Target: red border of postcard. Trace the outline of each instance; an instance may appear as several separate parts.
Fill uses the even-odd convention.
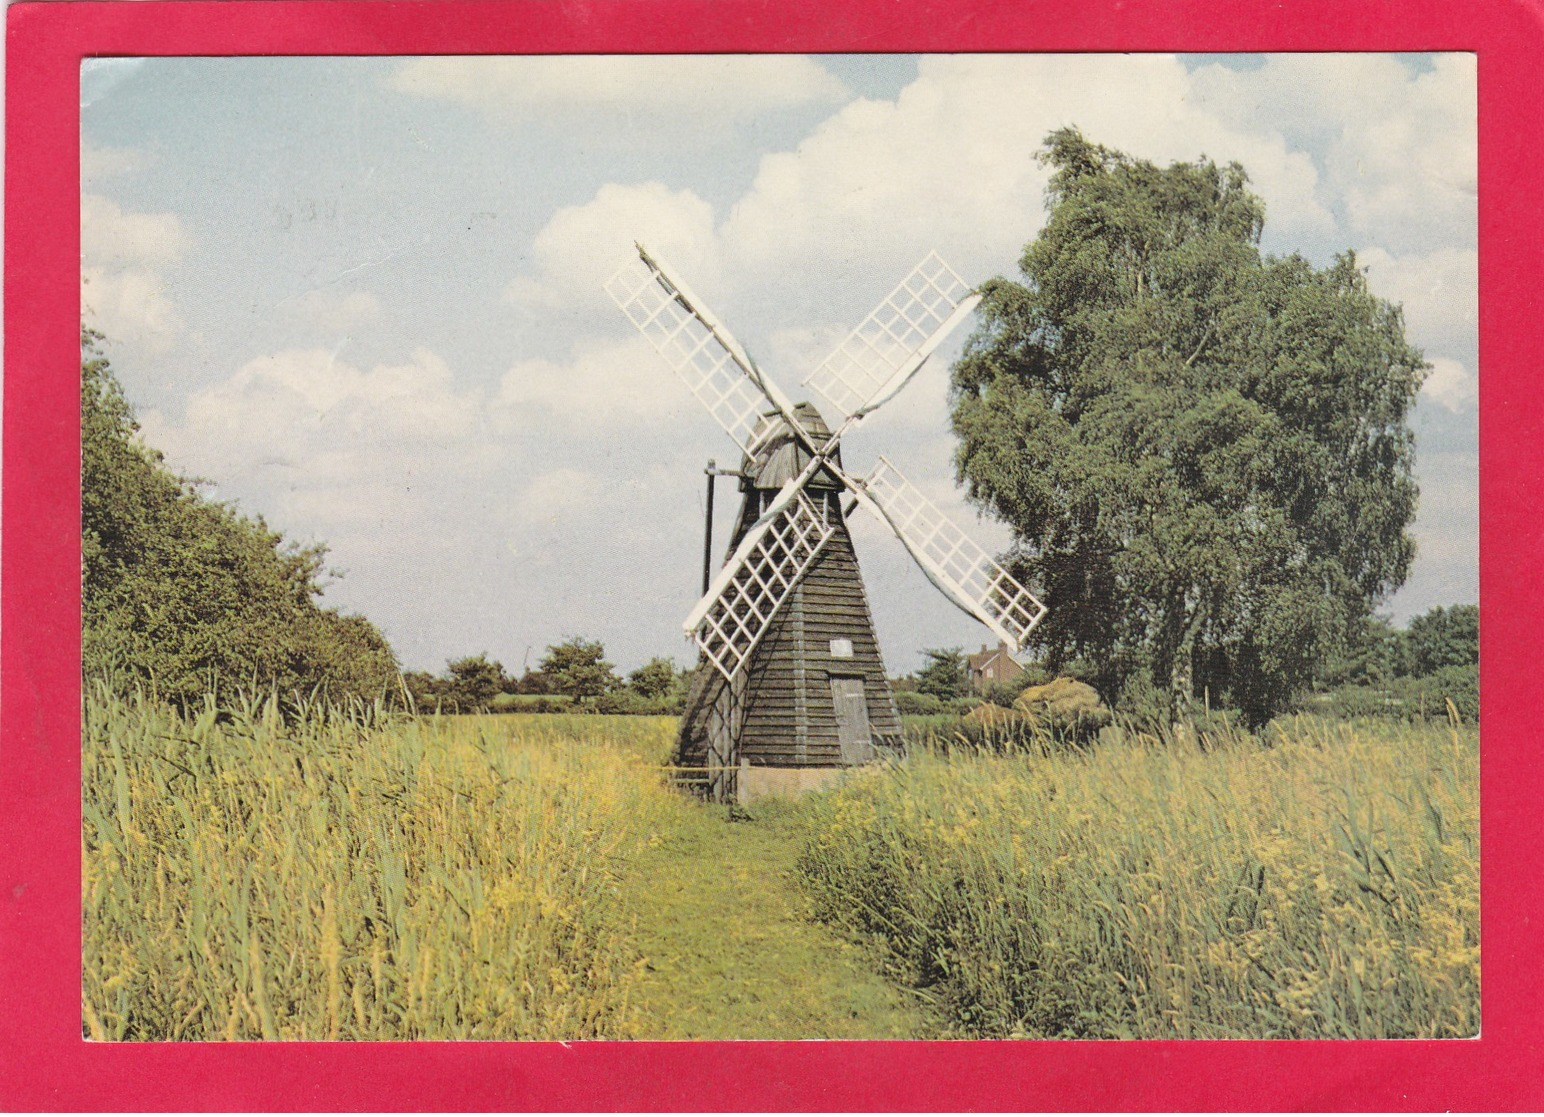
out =
[[[1544,2],[1540,0],[1296,0],[1292,1],[1002,0],[573,0],[565,2],[192,1],[180,3],[23,3],[9,8],[7,34],[3,521],[0,641],[0,1108],[47,1109],[1071,1109],[1531,1109],[1544,1105],[1544,956],[1541,686],[1544,417],[1535,385],[1543,369]],[[1290,1042],[457,1043],[93,1044],[81,1041],[80,966],[78,335],[78,72],[81,58],[96,55],[375,54],[913,50],[950,51],[1171,51],[1470,50],[1478,53],[1480,200],[1482,751],[1483,1034],[1478,1040]]]

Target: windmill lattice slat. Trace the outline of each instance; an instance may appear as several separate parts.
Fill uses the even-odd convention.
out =
[[[684,624],[702,654],[674,754],[679,770],[704,773],[702,788],[715,800],[751,794],[743,779],[794,769],[791,787],[808,786],[808,773],[865,762],[880,748],[901,748],[901,729],[841,504],[846,493],[889,525],[931,580],[952,602],[990,628],[1016,654],[1046,608],[1000,564],[956,527],[884,458],[868,479],[852,477],[842,467],[839,442],[846,431],[900,390],[945,337],[971,313],[980,298],[932,252],[805,381],[842,416],[834,432],[811,404],[791,402],[675,273],[640,245],[636,258],[605,285],[618,306],[742,449],[742,508],[728,558]]]
[[[873,499],[909,551],[946,593],[984,621],[999,637],[1012,646],[1018,648],[1047,611],[1045,605],[949,519],[883,455],[877,467],[862,483],[866,494]]]
[[[693,634],[703,655],[727,680],[740,670],[768,628],[777,611],[834,531],[825,509],[817,507],[801,489],[787,508],[771,520],[753,539],[747,537],[730,565],[724,586]]]
[[[824,361],[804,382],[844,415],[852,415],[871,403],[912,358],[927,355],[923,347],[949,323],[957,308],[972,295],[969,286],[935,253],[930,253]]]
[[[713,328],[693,313],[676,291],[664,288],[659,275],[640,258],[635,258],[606,283],[606,290],[627,317],[744,452],[751,453],[754,445],[752,437],[766,407],[766,396],[745,374],[733,353],[720,340]]]

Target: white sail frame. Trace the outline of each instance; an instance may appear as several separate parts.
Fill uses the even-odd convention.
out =
[[[745,453],[754,454],[756,448],[755,431],[769,404],[792,423],[793,406],[784,393],[767,378],[731,333],[663,260],[637,244],[637,253],[604,284],[607,292],[629,320]]]
[[[856,486],[929,577],[951,600],[991,629],[1016,656],[1024,646],[1028,635],[1048,611],[1046,606],[976,542],[963,532],[883,455],[874,471]]]
[[[776,613],[835,531],[823,499],[818,504],[800,487],[782,511],[759,521],[757,527],[748,533],[685,625],[704,656],[728,680],[734,677],[758,645]]]
[[[846,416],[859,417],[874,409],[897,393],[944,339],[979,304],[979,297],[934,250],[908,274],[803,382]]]

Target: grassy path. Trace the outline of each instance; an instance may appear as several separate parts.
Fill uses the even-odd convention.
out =
[[[663,833],[631,875],[626,899],[636,918],[636,941],[649,963],[634,1000],[640,1015],[638,1039],[923,1038],[937,1033],[937,1025],[917,998],[874,973],[860,949],[807,918],[808,903],[793,876],[799,841],[795,805],[773,800],[753,805],[750,818],[730,822],[724,809],[682,801],[678,825]]]

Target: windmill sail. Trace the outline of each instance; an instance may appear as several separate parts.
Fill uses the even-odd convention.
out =
[[[764,634],[777,611],[836,529],[823,501],[813,502],[801,483],[782,512],[764,518],[743,540],[685,624],[704,655],[727,680],[735,676]]]
[[[769,401],[786,415],[793,405],[766,378],[731,334],[664,264],[639,246],[638,253],[605,284],[606,292],[743,451],[753,455],[756,446],[754,435]]]
[[[867,497],[928,576],[951,600],[991,629],[1015,654],[1022,648],[1025,638],[1046,613],[1046,606],[951,521],[882,455],[874,472],[856,487],[861,497]]]
[[[979,298],[935,252],[931,252],[817,368],[803,383],[828,400],[842,415],[858,416],[876,407],[896,393],[942,341],[977,305]]]

